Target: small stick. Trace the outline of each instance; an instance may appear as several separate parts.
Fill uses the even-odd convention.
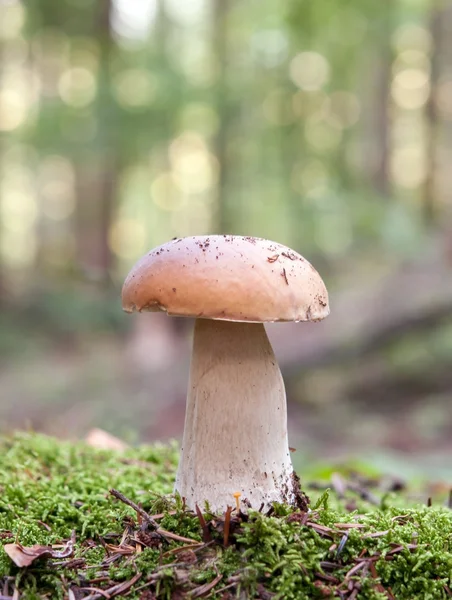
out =
[[[191,538],[183,537],[166,530],[160,528],[155,532],[166,538],[172,539],[176,541],[179,541],[189,543],[197,543],[197,545],[202,545],[202,543],[201,542],[197,542]]]
[[[156,530],[159,528],[158,523],[142,508],[134,502],[127,498],[122,493],[115,489],[111,489],[109,493],[118,499],[135,510],[144,520]]]
[[[228,506],[225,514],[224,527],[224,547],[228,546],[229,535],[230,527],[230,522],[232,507]]]
[[[132,508],[139,514],[146,523],[152,526],[157,534],[158,534],[163,538],[167,538],[183,542],[194,543],[195,540],[181,536],[165,530],[161,528],[157,522],[143,509],[138,505],[126,497],[121,493],[115,489],[111,489],[110,492],[113,496]]]
[[[214,579],[214,580],[197,588],[191,592],[191,597],[196,598],[200,597],[204,595],[211,590],[220,582],[224,575],[220,574]]]
[[[100,598],[104,597],[108,599],[121,595],[124,593],[129,591],[142,576],[142,573],[138,573],[129,581],[114,585],[106,590],[102,590],[98,588],[80,588],[82,589],[91,590],[96,592],[87,596],[86,595],[86,600],[100,600]]]

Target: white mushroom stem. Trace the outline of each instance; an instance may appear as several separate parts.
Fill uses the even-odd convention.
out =
[[[241,492],[241,501],[248,499],[254,509],[258,509],[262,503],[268,508],[273,501],[294,503],[293,470],[288,446],[286,400],[285,390],[281,373],[263,325],[198,319],[195,328],[183,441],[175,488],[193,510],[197,503],[202,510],[207,499],[212,510],[221,512],[234,504],[233,492]]]

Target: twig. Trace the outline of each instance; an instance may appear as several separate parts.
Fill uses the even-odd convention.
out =
[[[167,538],[177,541],[185,542],[194,544],[203,545],[203,542],[198,542],[195,540],[191,538],[183,537],[163,529],[160,528],[155,532]]]
[[[91,594],[89,594],[88,599],[90,600],[94,600],[94,598],[99,598],[103,597],[109,600],[110,596],[110,595],[106,590],[102,590],[99,588],[91,586],[87,587],[81,587],[80,589],[83,591],[94,592]]]
[[[131,587],[142,577],[142,573],[137,573],[131,580],[115,585],[111,587],[106,590],[97,589],[97,593],[91,594],[84,599],[87,600],[99,600],[103,597],[107,598],[111,598],[115,596],[121,595],[130,590]],[[80,588],[83,589],[89,589],[87,588]]]
[[[227,590],[236,585],[237,585],[237,582],[235,581],[223,587],[216,590],[216,593],[219,594]]]
[[[389,533],[389,529],[385,531],[377,532],[365,534],[361,536],[361,539],[372,538],[384,537],[385,536]]]
[[[357,572],[365,567],[367,567],[367,565],[365,562],[361,562],[359,563],[358,563],[354,566],[347,572],[345,576],[345,580],[349,579],[349,578]]]
[[[159,525],[145,510],[134,502],[129,499],[117,490],[111,488],[110,492],[113,496],[132,508],[140,515],[145,522],[153,528],[155,532],[164,538],[168,538],[177,541],[191,543],[196,543],[196,540],[195,540],[178,535],[163,529]]]
[[[232,507],[228,506],[225,514],[224,529],[224,547],[228,546],[229,536],[230,526],[230,522]]]
[[[124,503],[132,508],[150,525],[156,530],[159,528],[157,521],[150,516],[144,509],[134,502],[126,497],[122,493],[115,489],[111,489],[109,493]]]
[[[224,575],[220,574],[211,582],[203,585],[197,588],[190,593],[193,598],[197,598],[203,596],[215,587],[223,577],[223,576]]]
[[[198,547],[201,545],[205,547],[208,545],[199,543],[201,542],[193,541],[194,542],[185,546],[184,546],[172,548],[172,549],[165,552],[162,556],[165,557],[170,556],[174,554],[178,554],[179,552],[183,552],[189,550],[194,550],[195,548],[197,552],[202,549]]]

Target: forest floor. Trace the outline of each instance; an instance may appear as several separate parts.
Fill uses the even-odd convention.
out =
[[[221,515],[214,515],[204,506],[196,514],[186,509],[181,499],[171,496],[178,455],[176,446],[144,446],[119,452],[94,449],[83,443],[62,442],[40,435],[26,433],[4,438],[0,442],[0,597],[4,600],[131,598],[137,600],[199,598],[218,600],[255,598],[263,600],[329,598],[348,600],[440,600],[452,597],[451,495],[447,486],[410,489],[399,479],[382,477],[365,467],[361,472],[323,468],[304,472],[303,487],[311,499],[310,506],[296,509],[275,505],[270,512],[249,511],[246,515],[236,509],[231,489],[231,508]]]

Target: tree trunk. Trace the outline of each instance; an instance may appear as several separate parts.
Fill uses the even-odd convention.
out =
[[[228,100],[228,57],[229,53],[228,42],[228,27],[227,22],[230,5],[230,0],[215,0],[213,11],[213,52],[219,66],[218,79],[216,86],[216,105],[220,120],[219,128],[214,143],[214,151],[219,163],[219,175],[217,193],[216,211],[213,229],[215,233],[228,233],[230,225],[227,210],[228,161],[227,146],[228,138],[227,134],[230,123]]]
[[[372,174],[372,179],[375,189],[384,196],[389,196],[391,189],[389,173],[390,141],[391,120],[389,107],[392,54],[391,50],[392,14],[391,0],[387,0],[382,7],[381,25],[378,29],[378,38],[376,42],[377,50],[376,54],[377,60],[374,79],[376,92],[375,97],[372,138],[376,149],[376,160]]]
[[[430,95],[427,103],[425,112],[426,120],[426,147],[427,175],[424,186],[423,193],[423,209],[424,219],[427,225],[432,224],[435,219],[436,207],[436,174],[437,162],[439,118],[436,101],[437,86],[441,71],[440,58],[442,53],[443,39],[443,33],[442,20],[445,15],[437,0],[433,0],[432,3],[430,19],[430,31],[434,46],[431,58]]]
[[[110,24],[112,5],[111,0],[101,0],[94,25],[94,34],[100,42],[101,51],[99,65],[98,95],[96,113],[99,132],[94,150],[95,156],[89,155],[88,160],[80,160],[77,167],[78,195],[76,224],[77,252],[79,267],[97,281],[108,283],[110,279],[110,270],[113,265],[113,258],[109,243],[109,234],[113,218],[119,166],[119,161],[115,148],[115,142],[112,132],[115,124],[111,122],[111,114],[109,70],[110,59],[113,46]]]
[[[450,93],[447,88],[452,58],[452,6],[448,3],[442,3],[438,1],[437,10],[440,14],[441,37],[439,41],[441,46],[436,49],[439,65],[442,90],[441,104],[436,106],[439,108],[437,138],[437,177],[435,182],[436,194],[436,223],[440,224],[445,236],[446,253],[450,265],[452,262],[452,185],[450,167],[452,159],[452,122],[450,110]]]
[[[5,299],[5,286],[3,264],[2,256],[2,252],[0,251],[0,307],[3,306]],[[3,174],[2,173],[3,160],[2,162],[3,154],[3,141],[0,137],[0,178]],[[0,75],[3,69],[3,43],[0,43]],[[2,224],[0,219],[0,249],[1,249]],[[0,216],[1,214],[1,210],[2,198],[0,194]]]

